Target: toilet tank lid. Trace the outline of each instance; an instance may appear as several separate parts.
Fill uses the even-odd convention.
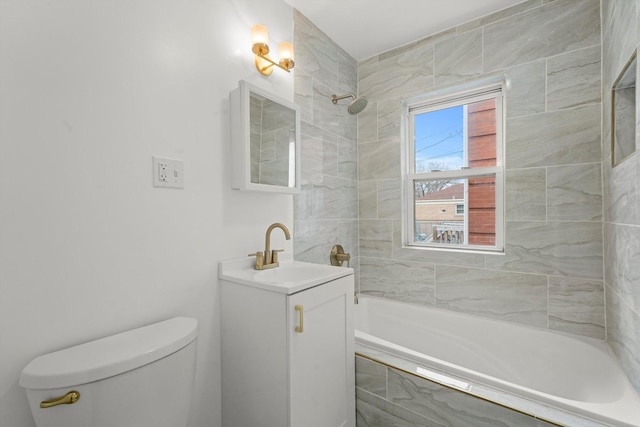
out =
[[[50,389],[80,385],[104,379],[127,372],[158,360],[179,350],[191,343],[197,337],[197,320],[192,318],[178,317],[93,341],[37,357],[28,364],[21,373],[19,382],[22,387],[29,389]]]

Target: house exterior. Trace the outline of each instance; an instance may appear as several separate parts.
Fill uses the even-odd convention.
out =
[[[417,240],[422,241],[434,241],[452,243],[462,243],[464,240],[464,226],[465,211],[464,184],[455,184],[441,190],[416,199],[415,204],[416,230]],[[455,237],[451,237],[452,233],[455,233]]]

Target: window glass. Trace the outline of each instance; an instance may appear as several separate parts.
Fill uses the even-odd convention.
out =
[[[466,224],[463,217],[458,214],[458,207],[462,206],[464,211],[466,180],[423,180],[415,182],[414,210],[415,214],[415,241],[429,243],[453,243],[460,244],[464,243]]]
[[[463,141],[464,135],[463,106],[455,107],[415,114],[415,172],[425,172],[437,170],[446,170],[459,169],[466,165],[463,156],[464,152]]]

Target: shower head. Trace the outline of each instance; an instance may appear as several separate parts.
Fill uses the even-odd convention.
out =
[[[331,100],[335,106],[339,100],[347,98],[353,98],[352,102],[349,104],[348,109],[349,114],[354,115],[360,113],[366,106],[368,102],[365,97],[357,97],[353,94],[349,94],[342,96],[332,95]]]
[[[366,108],[368,102],[366,98],[367,97],[357,97],[349,104],[348,109],[349,114],[354,115],[359,113]]]

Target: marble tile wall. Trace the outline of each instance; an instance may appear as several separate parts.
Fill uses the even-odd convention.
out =
[[[600,0],[529,0],[503,11],[487,16],[358,63],[358,91],[369,99],[369,107],[358,116],[357,163],[358,170],[360,291],[401,300],[597,338],[605,338],[605,296],[603,276],[603,222],[601,102],[602,98]],[[503,73],[511,81],[506,93],[506,251],[505,255],[461,253],[411,249],[402,247],[400,99]],[[624,183],[625,190],[617,193],[615,214],[632,202],[635,210],[636,196],[625,191],[636,186]],[[618,55],[623,63],[627,56]]]
[[[301,136],[302,178],[302,193],[294,197],[294,256],[298,260],[324,264],[328,264],[330,251],[334,244],[341,244],[351,256],[351,266],[358,272],[358,195],[357,172],[357,118],[347,113],[348,98],[335,105],[330,100],[333,94],[357,93],[357,62],[298,11],[294,9],[294,42],[296,49],[296,60],[294,90],[295,102],[301,106],[302,132]]]
[[[636,152],[612,169],[611,160],[611,135],[610,88],[626,62],[640,43],[640,0],[602,0],[602,44],[603,112],[602,116],[603,130],[602,134],[604,198],[604,246],[607,340],[616,354],[636,390],[640,393],[640,219],[638,212],[639,191],[638,170],[640,158]],[[636,99],[636,111],[640,110],[640,105]]]
[[[455,427],[477,426],[496,427],[518,426],[523,427],[552,427],[549,423],[493,403],[480,399],[385,365],[357,356],[356,361],[356,397],[357,401],[356,422],[358,427],[386,427],[390,426],[407,427],[423,426],[434,427],[446,426]]]

